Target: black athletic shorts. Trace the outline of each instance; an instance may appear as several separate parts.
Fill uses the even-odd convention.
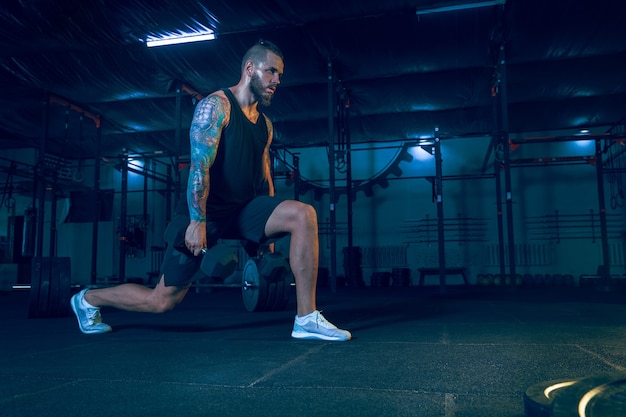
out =
[[[264,232],[267,221],[274,209],[285,200],[279,198],[266,196],[257,196],[240,209],[233,211],[232,215],[218,219],[207,220],[207,248],[213,246],[221,239],[238,239],[261,244],[267,243],[268,238]],[[161,275],[165,275],[165,286],[185,286],[191,283],[200,266],[202,256],[193,256],[186,252],[179,251],[170,244],[167,248],[161,268]],[[186,218],[190,217],[187,211]],[[176,214],[181,217],[185,214]],[[176,212],[181,213],[182,209]]]

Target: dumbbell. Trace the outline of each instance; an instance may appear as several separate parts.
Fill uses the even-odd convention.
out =
[[[222,243],[219,243],[208,249],[203,249],[200,270],[209,277],[224,280],[233,274],[238,264],[238,258],[236,253],[233,249]]]
[[[238,264],[238,258],[235,252],[225,244],[218,243],[211,247],[203,249],[200,270],[209,277],[223,280],[230,276],[235,270]],[[189,217],[183,216],[176,216],[167,227],[164,233],[164,241],[172,245],[175,249],[188,255],[193,256],[185,244],[185,234],[189,221]]]
[[[265,252],[264,249],[253,243],[241,242],[250,257],[243,268],[241,284],[223,284],[215,283],[206,285],[210,287],[230,287],[242,289],[242,296],[245,308],[251,312],[280,310],[288,304],[291,288],[295,285],[288,261],[278,253]],[[234,250],[223,243],[219,243],[203,251],[200,269],[207,276],[224,280],[234,272],[238,263],[238,258]],[[185,233],[190,219],[184,216],[176,216],[166,229],[164,237],[166,242],[172,245],[178,250],[191,255],[184,242]]]
[[[285,275],[289,274],[291,271],[288,261],[278,252],[274,253],[270,252],[268,245],[261,245],[253,242],[245,241],[241,241],[242,246],[250,258],[254,259],[260,274],[269,282],[275,282],[283,279]]]

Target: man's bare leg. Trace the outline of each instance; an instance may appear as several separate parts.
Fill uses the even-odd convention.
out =
[[[163,275],[158,284],[153,288],[131,283],[118,285],[114,287],[95,289],[91,289],[85,293],[85,301],[96,307],[114,307],[120,309],[129,311],[159,313],[169,311],[182,301],[188,290],[189,286],[183,287],[165,286]]]
[[[267,221],[264,233],[269,236],[279,233],[289,232],[291,236],[289,255],[289,262],[296,282],[297,312],[298,316],[304,316],[316,310],[316,291],[319,256],[319,248],[317,214],[312,206],[293,200],[287,200],[278,205]]]
[[[278,233],[290,232],[291,236],[289,255],[289,262],[296,281],[297,314],[291,336],[297,339],[308,339],[332,341],[346,341],[352,339],[350,331],[340,329],[325,319],[316,307],[316,290],[319,255],[319,247],[317,213],[312,206],[293,200],[288,200],[282,202],[276,207],[266,223],[265,232],[268,237]]]
[[[100,307],[108,306],[130,311],[160,313],[173,309],[177,304],[181,302],[188,290],[189,286],[183,287],[165,287],[163,275],[155,288],[151,288],[135,284],[124,284],[109,288],[93,289],[85,289],[74,295],[69,302],[76,316],[81,331],[86,334],[96,334],[110,332],[112,327],[102,322]]]

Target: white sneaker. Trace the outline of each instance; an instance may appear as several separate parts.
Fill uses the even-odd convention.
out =
[[[77,318],[80,330],[85,334],[94,334],[110,332],[113,329],[108,325],[102,322],[100,312],[100,308],[84,308],[83,305],[84,294],[88,289],[84,289],[72,297],[70,301],[71,306]]]
[[[317,310],[307,316],[301,317],[296,316],[291,336],[297,339],[309,339],[333,341],[347,341],[351,339],[351,333],[346,330],[339,329],[333,324],[327,321],[321,313]]]

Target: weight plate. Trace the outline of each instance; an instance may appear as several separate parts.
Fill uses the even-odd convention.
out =
[[[282,310],[289,304],[290,293],[292,290],[293,275],[289,272],[284,278],[281,283],[280,292],[277,292],[278,296],[274,305],[273,310],[278,311]]]
[[[40,277],[39,288],[39,317],[49,317],[50,284],[51,268],[51,262],[50,258],[41,258],[42,266],[42,272]]]
[[[64,317],[69,315],[71,310],[70,306],[71,292],[71,262],[69,257],[65,257],[60,259],[61,267],[60,279],[59,300],[59,306],[58,313],[60,317]]]
[[[71,265],[69,257],[56,257],[51,259],[50,293],[49,317],[64,317],[68,315],[70,311],[71,285]]]
[[[273,303],[268,308],[273,311],[278,311],[282,310],[283,306],[282,304],[285,296],[286,281],[284,279],[275,283],[274,283],[276,290],[276,295]]]
[[[28,318],[37,318],[42,316],[40,309],[40,291],[41,283],[42,267],[41,258],[34,258],[32,262],[31,283],[29,294],[29,301]],[[47,291],[45,295],[47,298]]]
[[[57,258],[50,258],[50,268],[49,291],[48,298],[49,296],[48,305],[47,316],[51,317],[55,317],[59,315],[60,307],[60,271]]]
[[[538,383],[531,386],[525,391],[524,398],[524,407],[526,417],[552,417],[552,405],[556,395],[565,389],[575,384],[579,379],[558,379]]]
[[[37,257],[32,260],[31,286],[29,298],[28,318],[61,317],[69,314],[69,305],[71,293],[71,279],[70,258],[64,257]]]
[[[278,282],[268,282],[268,290],[267,297],[265,303],[261,306],[259,311],[274,311],[274,304],[276,300],[277,296],[278,288]]]
[[[32,265],[30,299],[29,313],[28,318],[43,318],[49,316],[50,282],[51,266],[51,262],[50,258],[42,257],[33,258]]]
[[[286,259],[279,253],[265,253],[259,262],[258,267],[261,275],[262,275],[271,283],[283,280],[286,274],[290,273],[290,266]]]
[[[626,372],[610,374],[589,377],[581,380],[555,397],[552,408],[552,416],[557,417],[611,417],[626,416]]]
[[[252,312],[260,311],[265,305],[267,299],[268,287],[267,281],[259,274],[258,265],[258,260],[255,258],[250,258],[244,266],[242,273],[242,297],[244,305],[247,311]]]

